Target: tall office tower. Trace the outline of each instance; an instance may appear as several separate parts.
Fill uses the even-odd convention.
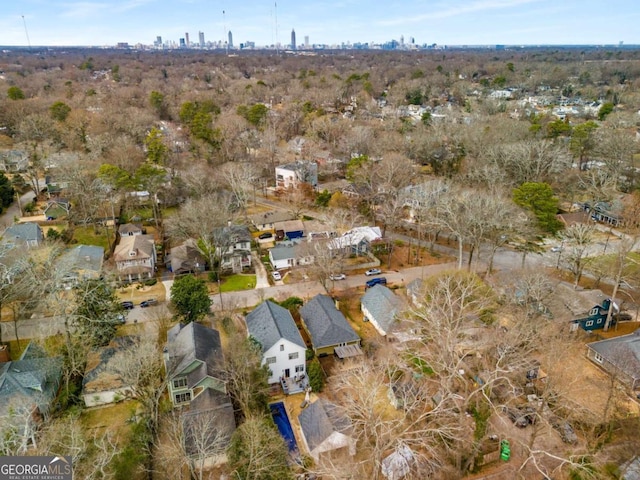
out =
[[[205,41],[204,32],[199,31],[199,44],[201,48],[204,48],[205,46]]]
[[[185,37],[186,47],[188,48],[190,45],[189,37],[189,33],[187,32],[185,33]]]
[[[400,46],[404,46],[404,37],[405,36],[401,35],[400,40]]]
[[[186,47],[185,38],[180,38],[179,40],[179,44],[180,48],[184,48]]]
[[[156,39],[156,46],[162,46],[162,38],[161,36],[157,36]]]
[[[304,40],[305,48],[307,48],[308,50],[309,46],[309,37],[308,35],[304,37]]]
[[[230,30],[228,33],[228,46],[229,48],[233,48],[233,38],[232,33]]]
[[[296,30],[292,29],[291,36],[291,46],[292,50],[296,50],[296,36],[295,31]]]

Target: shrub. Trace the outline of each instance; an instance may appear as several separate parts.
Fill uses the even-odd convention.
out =
[[[313,392],[319,392],[323,390],[324,384],[324,373],[320,364],[317,358],[315,358],[309,362],[307,368],[307,372],[309,379],[309,383],[311,387]]]

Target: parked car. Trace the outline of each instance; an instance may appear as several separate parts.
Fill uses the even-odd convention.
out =
[[[133,302],[129,301],[122,301],[121,304],[122,308],[126,310],[129,310],[134,308],[134,306]]]
[[[383,272],[378,268],[374,268],[366,271],[365,274],[367,276],[371,276],[380,274]]]
[[[560,252],[564,249],[563,248],[562,246],[555,246],[551,248],[550,251],[555,253]]]
[[[155,305],[159,302],[155,299],[149,299],[142,302],[141,302],[140,306],[143,308],[149,307],[150,306]]]
[[[282,276],[281,276],[280,272],[276,271],[273,271],[272,274],[272,278],[277,281],[280,280],[282,280]]]
[[[341,273],[337,274],[331,274],[329,275],[329,279],[334,281],[347,279],[346,278],[346,276],[344,273]]]
[[[367,281],[366,284],[366,288],[370,288],[374,286],[379,284],[384,285],[386,285],[387,281],[388,280],[384,277],[379,277]]]
[[[261,234],[257,237],[260,239],[268,239],[273,237],[273,234],[270,232],[266,232]]]

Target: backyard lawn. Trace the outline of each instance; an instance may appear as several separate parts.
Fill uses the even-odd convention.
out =
[[[73,240],[77,242],[77,244],[84,245],[90,245],[101,246],[108,252],[109,246],[108,241],[104,227],[98,227],[97,234],[93,226],[87,226],[85,227],[74,227],[73,232]],[[113,234],[113,229],[109,228],[109,233]]]

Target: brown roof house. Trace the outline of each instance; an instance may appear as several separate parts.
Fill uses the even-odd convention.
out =
[[[153,277],[155,273],[157,259],[156,254],[154,237],[151,235],[122,236],[114,252],[114,259],[118,275],[121,280],[134,281]]]
[[[99,406],[119,402],[132,394],[130,386],[125,384],[117,370],[117,353],[134,346],[136,338],[129,336],[115,338],[106,346],[95,349],[90,352],[87,359],[87,364],[83,381],[82,395],[84,403],[88,407]]]

